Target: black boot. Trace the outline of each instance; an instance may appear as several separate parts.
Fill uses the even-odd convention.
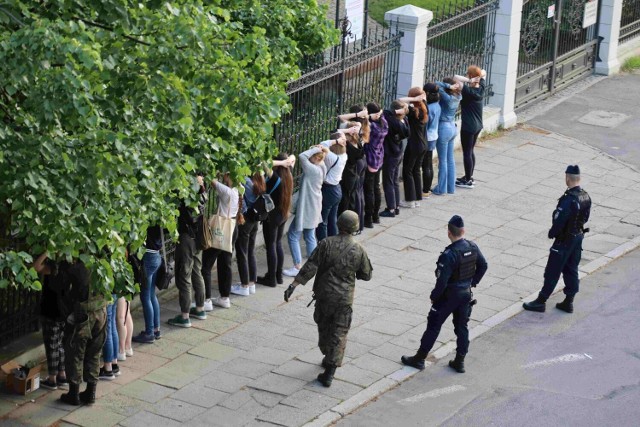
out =
[[[364,227],[367,228],[373,228],[373,223],[372,216],[370,215],[365,215],[364,222]]]
[[[374,213],[372,217],[372,220],[374,224],[379,224],[381,223],[379,214],[378,213]]]
[[[565,296],[565,300],[560,303],[556,303],[556,308],[566,312],[569,313],[573,313],[573,303],[574,297],[572,296]]]
[[[326,356],[324,357],[323,358],[321,364],[322,367],[326,369],[329,366],[327,360]]]
[[[336,369],[336,365],[327,365],[324,373],[319,374],[317,378],[320,383],[325,387],[330,387],[332,383]]]
[[[87,383],[87,386],[84,392],[79,393],[79,397],[81,402],[88,405],[91,405],[95,403],[96,395],[96,391],[97,383],[93,382],[94,383]]]
[[[449,361],[449,366],[453,369],[457,371],[459,373],[465,373],[464,364],[465,355],[460,355],[462,354],[457,353],[455,359]]]
[[[269,274],[265,274],[267,275],[257,277],[256,283],[257,283],[264,286],[272,287],[276,287],[277,285],[275,278],[271,277]]]
[[[65,403],[75,406],[79,406],[81,403],[79,397],[79,384],[71,382],[69,382],[69,389],[68,393],[63,394],[60,396],[60,400]]]
[[[405,365],[413,367],[422,371],[425,367],[425,360],[427,355],[423,350],[418,350],[414,356],[401,356],[401,362]]]
[[[539,295],[534,301],[528,302],[523,303],[523,307],[525,310],[539,312],[545,312],[546,306],[546,300],[548,299]]]

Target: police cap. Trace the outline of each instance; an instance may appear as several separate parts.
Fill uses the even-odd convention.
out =
[[[338,229],[343,232],[351,234],[359,230],[360,221],[358,216],[354,211],[346,210],[338,217],[337,224]]]
[[[566,174],[579,175],[580,175],[580,169],[578,165],[568,165],[565,172]]]
[[[462,218],[458,215],[453,215],[455,216],[452,216],[448,223],[458,228],[464,228],[464,223]]]

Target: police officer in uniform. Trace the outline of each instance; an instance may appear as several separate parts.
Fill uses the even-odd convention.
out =
[[[580,187],[580,170],[578,165],[569,165],[566,170],[565,180],[568,188],[560,199],[554,212],[552,226],[548,233],[549,239],[555,239],[551,249],[544,275],[544,282],[543,287],[538,296],[534,301],[523,303],[524,309],[531,311],[544,312],[546,307],[546,300],[551,296],[562,272],[565,285],[565,299],[555,307],[568,313],[573,313],[573,302],[575,294],[579,292],[579,281],[578,268],[581,256],[584,233],[590,230],[583,225],[589,220],[591,205],[591,199],[587,192]]]
[[[287,302],[297,285],[306,283],[315,275],[313,289],[315,302],[314,320],[318,326],[319,340],[318,345],[324,356],[322,364],[326,371],[318,375],[319,382],[326,387],[330,387],[337,367],[341,366],[346,345],[346,340],[352,318],[352,308],[356,279],[368,281],[372,278],[372,266],[364,248],[351,236],[359,230],[360,220],[355,212],[346,210],[338,217],[337,224],[340,234],[321,240],[318,245],[284,294],[284,298]]]
[[[106,335],[106,310],[107,300],[100,294],[91,290],[91,273],[81,261],[77,261],[71,264],[64,262],[61,266],[67,276],[63,286],[66,297],[62,308],[67,317],[64,335],[65,364],[66,372],[69,383],[69,392],[61,395],[60,400],[68,404],[77,406],[81,403],[90,404],[95,403],[96,389],[100,365],[100,358]],[[87,383],[86,391],[79,393],[79,387],[83,380]]]
[[[432,348],[446,319],[453,313],[454,330],[457,340],[456,359],[449,362],[449,366],[460,373],[464,373],[464,359],[468,351],[469,342],[468,323],[472,307],[476,303],[472,298],[471,287],[475,287],[483,277],[487,269],[487,262],[476,244],[463,238],[465,232],[463,219],[455,214],[448,223],[448,237],[451,243],[441,254],[437,262],[436,275],[436,284],[430,296],[432,305],[427,320],[427,327],[422,337],[420,347],[414,356],[402,356],[401,360],[403,364],[422,370],[425,366],[425,359]]]

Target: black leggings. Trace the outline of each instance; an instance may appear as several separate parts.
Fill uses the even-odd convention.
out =
[[[434,176],[433,161],[433,150],[427,150],[422,163],[423,189],[423,193],[427,193],[431,191],[431,188]]]
[[[268,271],[265,276],[270,284],[276,285],[277,279],[282,279],[282,275],[284,259],[284,252],[281,240],[283,236],[286,220],[282,221],[278,224],[271,215],[268,220],[263,222],[263,237],[264,237],[267,256]]]
[[[203,251],[202,269],[202,273],[205,285],[205,299],[211,299],[212,275],[212,270],[214,263],[218,262],[217,266],[218,288],[221,297],[229,297],[232,283],[232,253],[213,248],[211,248]],[[238,234],[238,226],[234,230],[232,240],[232,249],[235,244]]]
[[[473,133],[467,132],[463,130],[461,133],[461,142],[463,154],[463,159],[465,174],[465,178],[467,181],[472,178],[475,166],[475,158],[474,149],[477,139],[479,135],[480,131]]]
[[[423,190],[421,167],[426,151],[423,147],[414,147],[408,144],[403,161],[403,175],[404,195],[407,202],[419,200],[422,200],[422,188]]]
[[[365,173],[364,191],[365,199],[365,216],[376,219],[378,217],[381,205],[381,190],[380,185],[381,169],[376,172],[371,172],[367,169]]]

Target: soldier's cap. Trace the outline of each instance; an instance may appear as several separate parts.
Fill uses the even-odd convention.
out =
[[[360,222],[358,215],[353,211],[349,210],[345,210],[337,219],[337,226],[339,230],[348,233],[354,233],[359,230]]]
[[[566,174],[579,175],[580,175],[580,169],[578,165],[568,165],[565,172]]]
[[[448,223],[449,224],[454,226],[458,228],[464,228],[464,222],[462,218],[458,215],[453,215],[455,216],[452,216]]]

